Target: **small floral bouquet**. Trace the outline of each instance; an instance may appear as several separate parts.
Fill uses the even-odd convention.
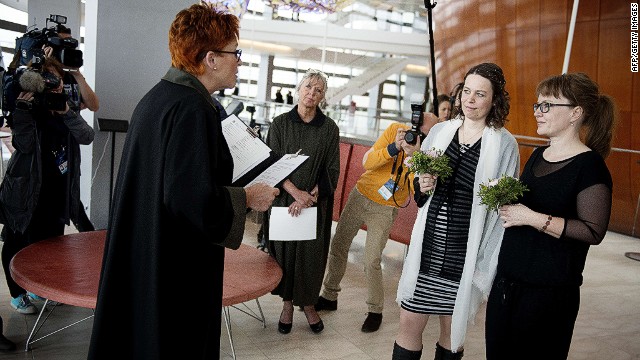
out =
[[[444,155],[443,151],[433,148],[425,152],[419,151],[415,151],[411,157],[407,157],[405,164],[410,172],[417,174],[430,174],[438,177],[439,180],[444,180],[451,175],[453,171],[449,165],[449,156]],[[431,196],[433,190],[426,194]]]
[[[481,199],[480,203],[487,206],[489,210],[498,210],[499,207],[506,204],[511,204],[518,200],[528,188],[519,179],[506,175],[504,175],[497,179],[490,180],[488,183],[479,185],[479,190],[478,195]]]

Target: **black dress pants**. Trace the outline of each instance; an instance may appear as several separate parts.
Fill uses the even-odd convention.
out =
[[[492,288],[487,305],[485,328],[486,346],[486,359],[491,360],[514,359],[528,359],[563,360],[567,358],[569,350],[575,322],[578,313],[580,297],[579,286],[549,287],[528,286],[497,277]]]
[[[10,275],[10,261],[19,251],[31,244],[51,237],[63,235],[64,233],[65,224],[58,219],[44,216],[36,212],[33,217],[31,222],[23,234],[15,232],[5,225],[2,230],[2,237],[4,242],[1,255],[3,268],[5,273],[6,281],[12,298],[14,298],[27,292],[17,284]],[[36,267],[40,265],[36,263],[31,266]]]

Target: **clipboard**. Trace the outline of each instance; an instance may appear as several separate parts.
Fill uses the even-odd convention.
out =
[[[234,173],[232,181],[232,185],[242,187],[246,186],[251,183],[257,178],[260,182],[264,182],[274,187],[280,184],[284,180],[304,162],[309,156],[299,155],[301,149],[295,154],[288,154],[281,156],[272,151],[260,138],[253,130],[235,115],[230,115],[222,121],[222,131],[231,153],[234,163]]]
[[[234,164],[234,169],[232,181],[232,185],[239,186],[244,186],[273,163],[278,160],[278,156],[272,152],[270,148],[261,140],[257,133],[236,116],[232,114],[222,121],[222,131],[232,156]]]

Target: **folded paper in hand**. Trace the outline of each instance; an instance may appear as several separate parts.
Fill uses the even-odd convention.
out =
[[[264,183],[274,187],[287,177],[291,173],[309,157],[309,156],[293,154],[286,154],[259,175],[244,187],[247,187],[256,183]]]
[[[295,154],[286,154],[276,161],[271,150],[244,122],[234,115],[231,115],[222,121],[222,126],[223,134],[228,144],[234,163],[234,169],[232,181],[235,185],[240,186],[248,182],[247,186],[259,182],[265,183],[271,186],[276,186],[289,175],[308,158],[308,156]],[[265,170],[257,173],[267,165],[269,165]],[[252,172],[253,168],[257,170]]]

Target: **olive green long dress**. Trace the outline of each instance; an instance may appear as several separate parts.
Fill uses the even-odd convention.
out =
[[[333,198],[340,171],[339,138],[339,128],[333,120],[325,116],[318,107],[316,116],[310,123],[304,123],[297,113],[297,105],[289,112],[277,116],[273,121],[267,136],[267,144],[275,153],[280,155],[296,153],[298,150],[309,157],[289,178],[295,186],[302,190],[311,191],[317,183],[319,187],[318,208],[317,238],[313,240],[295,241],[269,241],[269,250],[283,269],[283,278],[272,294],[281,296],[285,301],[293,301],[294,306],[303,306],[315,304],[320,290],[325,270],[331,234]],[[288,206],[296,200],[282,188],[280,194],[272,204],[276,207]],[[268,236],[268,225],[265,229],[265,236]]]

